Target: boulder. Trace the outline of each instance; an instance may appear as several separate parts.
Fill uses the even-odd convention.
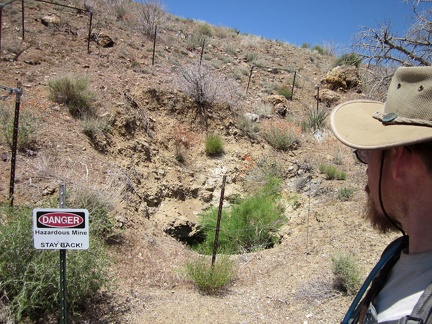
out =
[[[340,90],[344,91],[355,88],[359,89],[361,85],[361,79],[359,75],[358,70],[355,66],[338,66],[333,69],[327,73],[321,81],[322,84],[327,86],[330,90]]]

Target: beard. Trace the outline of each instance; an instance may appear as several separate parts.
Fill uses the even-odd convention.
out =
[[[384,234],[390,232],[395,232],[399,231],[395,225],[400,226],[400,223],[396,220],[392,219],[392,222],[381,212],[379,212],[372,198],[367,193],[367,200],[365,204],[364,213],[364,217],[368,219],[373,227],[375,229],[379,232]]]

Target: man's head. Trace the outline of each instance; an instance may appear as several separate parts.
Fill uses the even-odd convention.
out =
[[[410,163],[419,163],[412,157],[419,157],[431,174],[432,166],[432,135],[432,67],[402,67],[396,70],[390,85],[385,103],[367,100],[355,100],[338,105],[332,112],[330,118],[331,127],[335,135],[340,141],[348,146],[358,150],[357,155],[368,164],[368,184],[366,188],[369,200],[367,206],[367,216],[375,227],[384,232],[393,228],[394,225],[401,227],[400,221],[403,214],[403,205],[396,198],[404,199],[404,195],[394,198],[399,192],[393,190],[395,183],[391,183],[389,179],[395,175],[393,168],[396,164],[392,162],[399,161],[397,167],[411,165],[405,162],[411,159]]]
[[[360,149],[383,149],[397,146],[413,144],[432,140],[432,67],[401,67],[396,70],[388,90],[387,98],[385,103],[367,100],[355,100],[340,104],[332,112],[330,118],[331,127],[336,137],[343,143],[353,148]]]

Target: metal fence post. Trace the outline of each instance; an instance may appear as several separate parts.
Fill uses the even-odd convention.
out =
[[[212,267],[213,267],[215,263],[218,245],[218,241],[220,228],[220,224],[221,220],[223,203],[225,187],[226,177],[226,175],[224,175],[222,184],[220,200],[219,206],[217,223],[216,228],[214,244],[212,259]]]

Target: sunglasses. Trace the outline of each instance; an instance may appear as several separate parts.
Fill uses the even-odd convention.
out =
[[[368,150],[358,149],[354,149],[353,152],[358,160],[362,163],[364,164],[368,164]]]

